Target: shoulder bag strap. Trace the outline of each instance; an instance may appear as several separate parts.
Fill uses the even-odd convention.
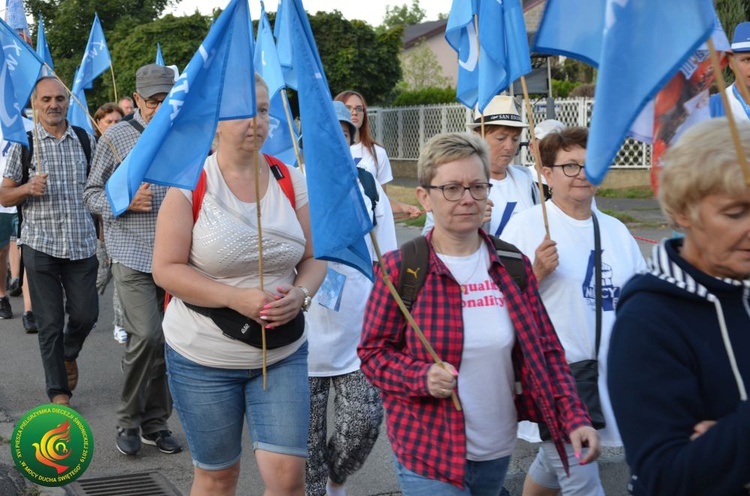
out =
[[[592,220],[594,229],[595,253],[594,261],[595,265],[595,289],[596,333],[595,358],[598,359],[601,336],[602,318],[602,256],[600,231],[597,217],[592,210]]]

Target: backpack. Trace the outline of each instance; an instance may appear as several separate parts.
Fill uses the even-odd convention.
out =
[[[365,193],[371,201],[371,208],[373,213],[372,218],[373,226],[377,225],[375,213],[376,206],[379,200],[379,195],[374,176],[364,168],[356,167],[358,174],[358,178],[363,188]]]
[[[427,239],[423,236],[419,236],[401,245],[400,249],[401,259],[397,289],[407,309],[410,310],[419,292],[424,284],[429,264],[429,253]],[[510,276],[522,292],[526,290],[527,280],[522,253],[513,245],[503,241],[495,236],[490,236],[499,257]]]

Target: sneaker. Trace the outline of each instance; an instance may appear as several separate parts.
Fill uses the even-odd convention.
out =
[[[167,430],[163,430],[152,434],[145,434],[141,435],[141,441],[145,444],[158,447],[161,452],[167,454],[174,454],[182,451],[182,447],[174,437],[173,437],[171,432]]]
[[[117,426],[117,431],[116,446],[119,452],[123,454],[132,456],[137,454],[141,448],[141,438],[139,435],[139,428],[128,429]]]
[[[7,290],[9,295],[15,297],[22,295],[22,289],[20,285],[20,281],[19,278],[12,278],[9,283]]]
[[[13,315],[9,299],[6,295],[0,299],[0,319],[12,319]]]
[[[121,344],[125,344],[129,341],[130,337],[126,330],[122,327],[115,325],[113,333],[114,340]]]
[[[34,315],[31,310],[23,313],[22,320],[24,329],[28,333],[38,333],[38,326]]]

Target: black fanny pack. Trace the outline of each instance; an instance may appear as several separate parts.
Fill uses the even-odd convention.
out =
[[[208,308],[185,303],[186,307],[202,315],[209,317],[222,331],[225,336],[257,348],[262,348],[262,335],[261,326],[255,321],[230,308]],[[283,347],[296,341],[303,335],[305,324],[304,314],[301,310],[292,320],[285,324],[266,330],[266,349],[273,349]]]

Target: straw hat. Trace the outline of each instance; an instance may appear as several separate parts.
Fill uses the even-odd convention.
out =
[[[523,128],[527,128],[529,126],[522,121],[513,98],[506,95],[498,95],[492,99],[483,112],[485,126],[490,125],[494,125]],[[468,124],[469,129],[481,126],[482,116],[475,108],[473,122]]]

